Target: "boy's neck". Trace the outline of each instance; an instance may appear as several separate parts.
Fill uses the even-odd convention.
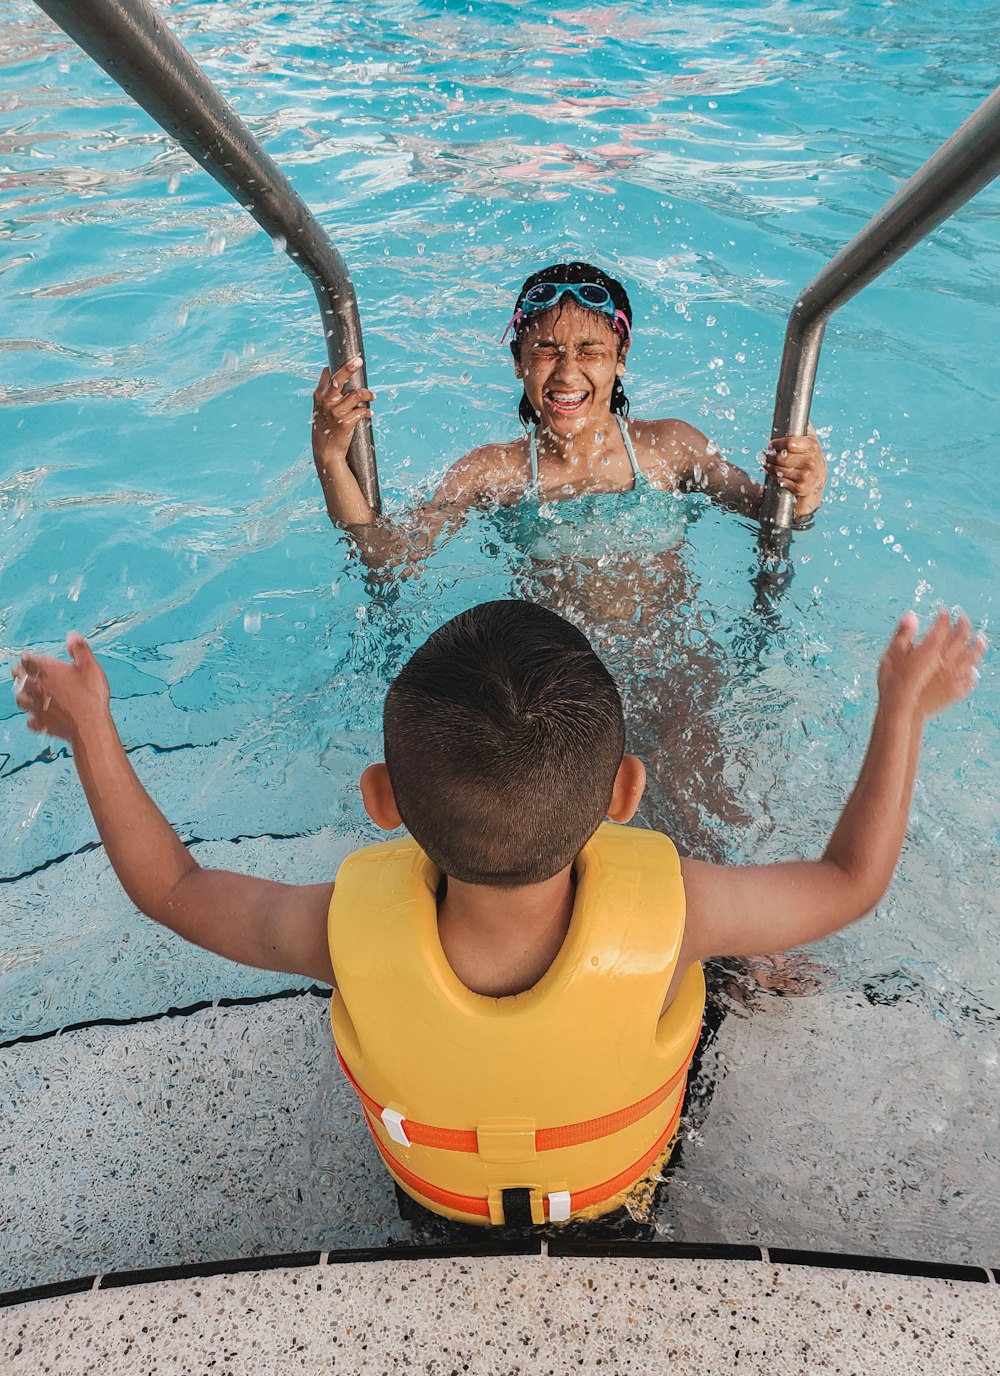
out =
[[[571,865],[546,881],[513,889],[505,889],[469,884],[450,878],[438,906],[439,935],[446,958],[457,977],[474,992],[499,997],[522,992],[537,983],[558,954],[566,935],[572,915],[575,887]]]

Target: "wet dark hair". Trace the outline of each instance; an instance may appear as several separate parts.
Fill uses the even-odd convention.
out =
[[[605,818],[625,745],[623,709],[616,684],[585,636],[560,616],[529,602],[510,600],[481,604],[447,622],[413,655],[389,689],[384,710],[385,759],[399,813],[415,841],[445,873],[463,882],[505,888],[543,882],[571,863]]]
[[[540,282],[564,283],[571,285],[594,283],[606,287],[616,308],[622,311],[632,329],[632,308],[624,286],[599,268],[585,262],[570,262],[550,266],[531,275],[523,283],[515,304],[515,311],[520,308],[528,291]],[[629,412],[629,401],[624,392],[621,379],[616,377],[609,405],[611,412],[627,416]],[[523,391],[518,410],[519,418],[525,427],[537,424],[540,419]],[[520,362],[520,336],[524,328],[524,322],[515,330],[509,346],[515,361]],[[560,303],[567,299],[564,294],[560,299]],[[619,341],[619,354],[623,344]]]

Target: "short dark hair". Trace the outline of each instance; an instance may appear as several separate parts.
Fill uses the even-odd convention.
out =
[[[631,331],[632,321],[632,308],[625,288],[619,281],[595,266],[581,261],[550,265],[530,275],[522,284],[515,305],[515,312],[520,308],[527,293],[532,287],[542,282],[552,282],[557,284],[578,285],[582,283],[593,283],[606,287],[616,308],[624,313]],[[620,378],[616,378],[609,405],[612,413],[628,416],[630,405]],[[536,425],[540,419],[523,391],[518,410],[519,418],[524,426]],[[523,324],[515,329],[509,346],[515,361],[520,362],[520,337],[523,332]],[[619,354],[624,341],[619,340]]]
[[[572,862],[606,816],[625,743],[623,708],[617,686],[584,634],[561,617],[530,602],[511,600],[481,604],[447,622],[413,655],[388,690],[384,713],[385,756],[398,810],[413,838],[445,873],[467,883],[510,888],[544,881]]]

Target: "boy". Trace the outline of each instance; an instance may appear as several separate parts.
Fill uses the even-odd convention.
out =
[[[334,985],[332,1017],[340,1061],[363,1103],[375,1141],[396,1182],[416,1200],[446,1217],[482,1224],[543,1223],[607,1212],[670,1151],[704,1003],[701,960],[783,950],[827,935],[870,911],[887,887],[902,846],[924,723],[971,690],[986,642],[943,611],[920,643],[913,613],[903,616],[878,669],[879,705],[862,772],[820,861],[736,868],[680,858],[666,836],[627,827],[643,794],[644,767],[624,752],[624,720],[616,685],[582,634],[556,614],[525,602],[484,603],[447,623],[413,656],[389,690],[384,715],[386,761],[366,768],[360,783],[367,813],[385,830],[405,824],[413,837],[360,851],[342,864],[335,884],[289,885],[200,868],[146,794],[128,762],[110,715],[108,682],[82,637],[67,638],[72,663],[26,655],[15,669],[17,703],[29,714],[28,727],[67,739],[109,859],[130,898],[144,912],[188,939],[229,958]]]

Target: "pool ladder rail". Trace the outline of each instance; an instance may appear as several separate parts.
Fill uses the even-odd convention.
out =
[[[309,277],[318,300],[332,372],[347,358],[364,355],[357,299],[343,258],[292,186],[146,0],[35,0],[38,5],[248,211]],[[823,332],[831,314],[889,267],[1000,173],[1000,86],[798,296],[787,327],[771,432],[773,438],[806,433]],[[768,478],[761,503],[759,544],[762,572],[786,563],[794,519],[794,497]],[[381,510],[372,425],[366,420],[355,429],[348,461],[370,506]],[[348,386],[367,387],[364,364]]]
[[[806,433],[820,350],[826,324],[831,314],[875,279],[1000,173],[1000,90],[999,86],[896,194],[799,294],[789,319],[780,369],[771,434],[773,438]],[[794,496],[768,478],[760,508],[760,554],[764,567],[786,560],[794,514]]]
[[[42,9],[242,205],[309,278],[318,301],[331,371],[336,371],[346,359],[364,355],[359,312],[353,285],[343,258],[297,192],[147,0],[35,0]],[[380,511],[380,496],[371,422],[366,420],[356,427],[347,460],[371,508]],[[347,386],[367,387],[364,364]]]

